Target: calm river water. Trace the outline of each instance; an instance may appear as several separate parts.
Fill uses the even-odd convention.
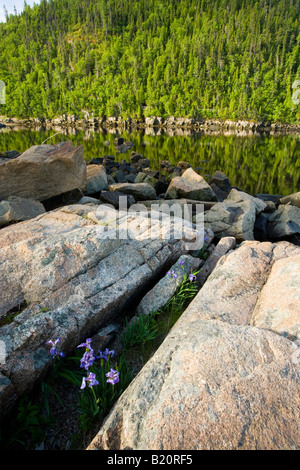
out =
[[[64,130],[62,134],[57,135],[46,142],[52,144],[70,139],[75,146],[83,144],[85,157],[87,162],[94,157],[102,157],[106,155],[115,155],[117,161],[124,159],[130,161],[129,157],[132,150],[142,154],[151,160],[151,167],[156,170],[160,160],[169,160],[173,165],[182,160],[189,162],[195,170],[207,180],[217,170],[223,171],[229,178],[232,185],[253,194],[262,193],[286,195],[300,191],[300,135],[278,136],[242,136],[221,134],[217,135],[197,134],[171,136],[165,133],[161,135],[148,135],[144,132],[136,132],[106,133],[98,131],[68,131]],[[15,150],[21,152],[33,145],[39,145],[58,130],[11,130],[7,128],[0,131],[0,151]],[[134,144],[133,148],[126,153],[121,154],[117,152],[113,144],[116,135],[123,137]]]

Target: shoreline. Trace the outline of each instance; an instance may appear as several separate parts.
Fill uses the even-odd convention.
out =
[[[238,134],[242,136],[253,135],[277,135],[300,134],[300,125],[287,124],[283,123],[259,122],[240,120],[239,121],[210,119],[206,120],[196,120],[188,118],[175,118],[172,116],[166,119],[158,117],[154,117],[137,120],[131,119],[124,120],[116,117],[80,119],[73,115],[69,116],[65,115],[58,118],[51,119],[37,118],[30,118],[24,119],[0,117],[0,128],[4,129],[6,128],[16,130],[20,128],[30,129],[34,128],[38,130],[46,129],[95,130],[101,130],[105,132],[142,131],[151,134],[173,133],[177,132],[186,135],[194,133],[219,133]]]

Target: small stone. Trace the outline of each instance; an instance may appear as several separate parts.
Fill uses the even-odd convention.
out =
[[[101,201],[105,203],[113,205],[116,209],[119,209],[120,199],[120,197],[125,198],[127,208],[134,204],[136,202],[133,196],[119,191],[113,191],[115,192],[109,191],[101,191],[100,198]]]
[[[108,188],[108,184],[107,177],[105,169],[103,165],[88,165],[87,168],[87,179],[85,187],[85,190],[88,195],[94,194],[99,192],[100,191]]]
[[[300,208],[300,192],[298,192],[280,199],[280,204],[291,204],[296,207]]]

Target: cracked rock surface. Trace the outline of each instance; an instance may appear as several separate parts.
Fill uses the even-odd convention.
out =
[[[148,287],[149,283],[162,274],[183,254],[187,253],[186,242],[179,239],[168,237],[159,221],[153,223],[150,235],[150,220],[148,214],[132,215],[116,211],[105,212],[103,206],[89,205],[68,206],[40,215],[34,219],[0,230],[0,284],[2,288],[0,292],[0,339],[5,345],[5,362],[0,364],[0,413],[4,412],[14,403],[15,398],[30,390],[46,373],[51,365],[52,359],[45,341],[60,337],[62,349],[65,353],[71,352],[76,346],[129,308]],[[184,227],[184,239],[193,240],[197,235],[191,225]]]
[[[116,450],[120,449],[147,450],[253,450],[300,449],[300,362],[297,345],[286,334],[287,327],[295,331],[293,324],[299,322],[300,298],[293,295],[296,276],[295,272],[300,253],[300,249],[287,242],[280,242],[276,244],[246,241],[236,250],[222,257],[199,293],[172,329],[166,339],[119,399],[89,446],[87,450]],[[277,328],[275,321],[260,320],[259,327],[253,325],[254,320],[258,323],[258,311],[262,318],[268,306],[265,299],[268,292],[270,302],[272,293],[279,285],[285,293],[286,309],[291,308],[290,320],[283,330]],[[272,299],[275,308],[278,300],[276,293]],[[285,274],[284,280],[279,273]]]

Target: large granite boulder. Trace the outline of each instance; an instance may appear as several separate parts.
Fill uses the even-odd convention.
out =
[[[291,261],[296,252],[300,256],[300,248],[280,242],[276,245],[271,243],[245,242],[236,250],[222,257],[202,289],[172,329],[162,344],[118,400],[87,450],[295,450],[300,448],[300,405],[299,401],[300,383],[300,359],[296,360],[297,346],[289,339],[275,331],[250,325],[251,316],[264,284],[269,277],[272,266],[277,260],[287,258]]]
[[[217,201],[217,197],[209,185],[202,176],[196,173],[192,168],[188,168],[182,175],[172,178],[165,196],[166,199],[177,199],[184,198],[197,200],[202,201]]]
[[[83,146],[74,148],[70,141],[55,145],[49,145],[47,144],[34,146],[29,149],[16,158],[6,162],[1,165],[0,179],[0,199],[6,199],[10,196],[15,196],[42,201],[84,186],[86,181],[86,164],[84,157]]]
[[[216,237],[220,239],[221,238],[229,236],[235,237],[238,241],[254,240],[254,227],[256,219],[257,210],[255,204],[250,200],[245,200],[237,202],[225,199],[227,200],[216,204],[209,210],[204,213],[205,227],[210,229],[214,232]]]
[[[31,389],[45,374],[51,365],[52,359],[44,342],[61,336],[63,352],[71,352],[82,340],[94,334],[144,295],[149,285],[182,255],[189,250],[182,239],[169,238],[166,228],[158,221],[149,222],[148,212],[140,215],[108,209],[105,205],[89,205],[67,206],[10,227],[3,228],[0,232],[0,317],[1,321],[0,336],[6,347],[6,362],[0,365],[0,372],[5,378],[5,388],[0,390],[3,395],[20,396]],[[194,229],[184,226],[182,238],[191,239],[195,234]],[[5,400],[1,413],[5,413]],[[13,398],[6,403],[13,403]]]

